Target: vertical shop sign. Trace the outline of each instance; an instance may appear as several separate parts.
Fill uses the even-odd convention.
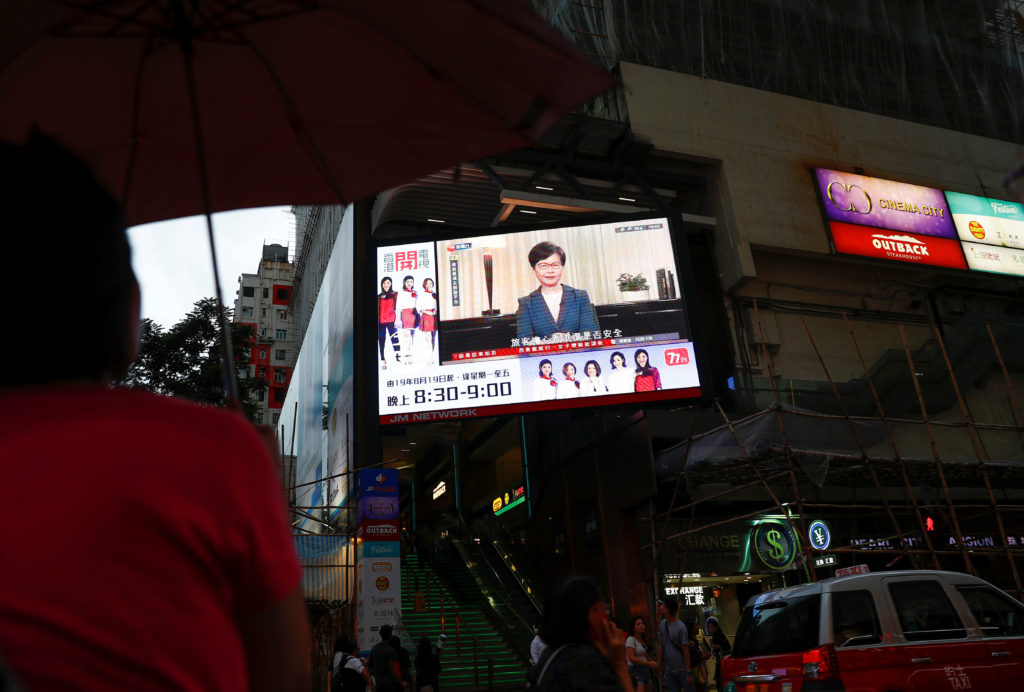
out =
[[[357,504],[358,524],[357,528],[356,577],[357,634],[360,651],[367,651],[379,641],[379,628],[389,624],[397,630],[398,618],[401,608],[400,535],[399,513],[398,474],[396,469],[362,469],[358,476]]]

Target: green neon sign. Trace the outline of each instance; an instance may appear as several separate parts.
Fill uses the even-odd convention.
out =
[[[519,505],[525,502],[525,495],[524,495],[506,505],[500,509],[494,512],[495,516],[498,516]]]

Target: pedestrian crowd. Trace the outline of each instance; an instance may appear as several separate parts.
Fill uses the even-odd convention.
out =
[[[696,621],[685,623],[679,619],[679,601],[671,595],[659,604],[660,622],[657,629],[657,643],[652,643],[645,618],[637,615],[629,624],[628,632],[620,630],[609,618],[609,612],[595,580],[586,576],[571,576],[556,584],[550,594],[530,648],[534,665],[527,673],[528,689],[546,692],[653,692],[658,686],[667,692],[708,692],[712,686],[721,691],[720,661],[730,650],[728,639],[719,630],[717,618],[708,618],[704,633]]]

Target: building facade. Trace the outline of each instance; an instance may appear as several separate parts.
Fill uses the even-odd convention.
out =
[[[745,598],[764,588],[827,577],[835,567],[938,567],[971,571],[1020,594],[1024,536],[1024,410],[1024,302],[1024,235],[992,236],[984,228],[948,238],[954,262],[927,262],[915,230],[836,220],[831,210],[921,219],[955,213],[905,196],[906,189],[931,190],[945,199],[985,199],[1008,215],[1024,208],[1002,181],[1020,166],[1024,81],[1019,3],[965,2],[925,8],[922,3],[867,2],[854,6],[799,0],[578,4],[538,2],[533,5],[618,77],[624,85],[553,128],[536,146],[423,177],[355,206],[349,255],[355,335],[353,361],[352,435],[365,443],[352,465],[398,467],[406,520],[446,537],[456,524],[517,549],[520,572],[537,574],[536,591],[565,573],[591,572],[603,583],[619,619],[651,612],[656,597],[674,592],[699,617],[715,615],[731,635]],[[693,281],[709,366],[708,395],[698,406],[685,401],[378,427],[376,325],[371,309],[378,281],[360,272],[374,261],[373,244],[404,233],[428,241],[453,227],[482,230],[525,222],[565,222],[645,211],[680,213],[691,265],[677,267]],[[309,447],[319,478],[331,478],[318,427]],[[316,502],[338,509],[346,498],[325,482]],[[888,193],[867,192],[859,181],[876,180]],[[824,522],[830,541],[810,531]]]
[[[234,307],[233,321],[251,326],[255,334],[247,375],[264,381],[266,385],[260,396],[257,422],[272,425],[278,424],[297,355],[297,339],[293,329],[294,321],[290,305],[295,266],[288,258],[288,248],[277,244],[263,245],[261,261],[255,274],[241,274]]]

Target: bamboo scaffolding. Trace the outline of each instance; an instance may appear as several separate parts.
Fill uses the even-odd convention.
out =
[[[939,330],[934,328],[935,334],[943,356],[970,438],[982,475],[992,510],[995,515],[1000,538],[1006,551],[1006,556],[1012,572],[1018,597],[1022,594],[1022,587],[1021,578],[1014,559],[1010,552],[1003,520],[996,501],[975,428],[973,426],[970,414],[962,394],[943,339]]]
[[[786,448],[786,460],[789,468],[793,494],[796,499],[801,530],[799,535],[806,535],[807,528],[796,477],[795,467],[789,447],[781,405],[775,381],[775,374],[772,359],[767,344],[756,298],[753,302],[753,306],[760,336],[762,349],[769,374],[769,379],[771,384],[778,423],[783,443]],[[804,565],[805,569],[811,581],[818,581],[815,572],[807,567],[805,558]],[[789,511],[784,513],[792,531],[792,521],[789,517]]]
[[[886,429],[890,445],[897,460],[908,499],[912,505],[919,524],[919,528],[925,539],[926,544],[931,552],[933,565],[937,570],[941,567],[934,550],[925,522],[917,502],[915,491],[910,483],[905,464],[900,456],[890,422],[886,418],[885,412],[869,369],[864,358],[858,342],[845,312],[843,318],[852,342],[856,350],[861,367],[870,389],[877,409]]]
[[[782,410],[783,380],[778,381],[756,298],[750,301],[758,336],[750,342],[761,349],[771,390],[775,419],[781,441],[764,440],[753,455],[741,435],[740,424],[757,425],[765,410],[731,420],[719,400],[712,403],[722,421],[721,433],[728,429],[736,448],[718,459],[694,458],[701,434],[694,435],[693,420],[681,454],[683,458],[667,510],[658,511],[652,502],[647,519],[651,521],[651,550],[655,558],[667,554],[668,540],[679,543],[675,558],[683,574],[699,549],[687,538],[777,512],[796,535],[804,535],[808,512],[854,515],[867,512],[878,513],[876,528],[891,524],[891,537],[851,541],[850,545],[830,547],[828,552],[856,556],[895,556],[890,566],[905,555],[915,569],[929,565],[941,570],[940,558],[958,558],[965,570],[975,575],[982,559],[1008,562],[1018,597],[1024,595],[1023,580],[1016,561],[1024,556],[1024,498],[1024,464],[990,459],[981,433],[1024,435],[1024,414],[991,325],[985,326],[1011,398],[1013,425],[974,421],[965,392],[961,390],[943,334],[933,326],[934,337],[952,384],[959,415],[951,419],[937,419],[930,413],[903,322],[897,322],[903,354],[911,378],[913,394],[905,390],[920,409],[920,418],[889,417],[847,314],[841,313],[878,416],[852,415],[811,328],[803,317],[799,318],[840,413]],[[791,434],[799,425],[812,426],[818,421],[845,425],[851,436],[848,448],[831,451],[822,448],[802,449]],[[812,479],[821,486],[822,480],[808,464],[824,470],[831,486],[852,492],[850,503],[829,497],[810,500],[801,493],[801,485]],[[700,506],[744,493],[738,500],[747,504],[727,517],[702,514]],[[917,458],[904,456],[897,441],[897,430],[927,444],[929,450]],[[726,483],[727,487],[681,499],[684,473],[689,484]],[[925,513],[946,515],[949,534],[938,540],[928,528]],[[936,434],[943,429],[963,436],[954,455],[948,455]],[[874,446],[886,438],[892,453],[879,452]],[[757,497],[767,501],[760,509],[746,511]],[[873,489],[874,497],[857,497],[857,488]],[[804,555],[808,581],[816,579]],[[998,494],[1015,488],[1019,494]],[[921,491],[930,484],[936,492]]]
[[[830,386],[838,404],[847,422],[851,433],[854,437],[863,459],[870,473],[874,485],[897,534],[903,547],[908,547],[895,515],[885,497],[884,492],[876,474],[873,464],[869,458],[862,441],[856,430],[855,426],[850,418],[846,407],[810,330],[804,318],[801,315],[801,322]],[[914,556],[910,555],[912,565],[916,568],[917,564]]]
[[[906,356],[910,375],[916,393],[932,452],[934,463],[939,476],[942,489],[945,495],[956,538],[961,547],[963,559],[969,573],[976,576],[977,572],[963,543],[962,534],[956,509],[951,497],[949,489],[933,432],[929,423],[929,417],[908,342],[902,321],[899,325],[901,338]]]

